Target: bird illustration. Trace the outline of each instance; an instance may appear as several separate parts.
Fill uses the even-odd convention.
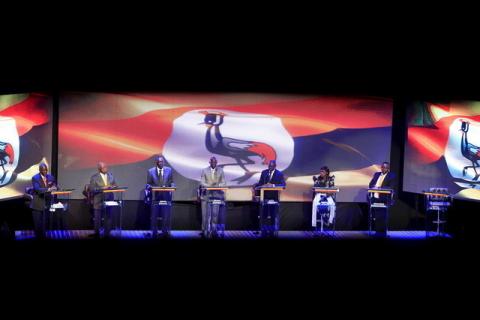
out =
[[[265,143],[254,141],[242,140],[223,136],[220,130],[220,126],[224,123],[225,113],[219,112],[213,112],[201,111],[201,113],[205,115],[204,120],[201,124],[206,125],[207,129],[205,137],[205,142],[207,150],[213,154],[225,156],[233,158],[235,161],[234,163],[219,165],[223,167],[228,166],[240,166],[244,171],[244,175],[232,180],[238,182],[239,184],[247,180],[257,172],[251,171],[245,166],[248,165],[257,163],[251,158],[258,157],[262,160],[262,164],[267,165],[270,160],[276,160],[277,156],[275,149],[269,145]]]
[[[478,161],[480,160],[480,147],[472,144],[468,142],[469,122],[465,121],[460,121],[462,122],[461,127],[462,134],[461,143],[461,151],[463,156],[472,162],[472,166],[465,166],[463,169],[463,176],[465,176],[468,168],[473,168],[475,174],[474,181],[477,181],[480,175],[477,170],[480,165]]]
[[[2,168],[3,172],[2,176],[0,178],[0,183],[4,181],[7,173],[7,171],[4,166],[8,163],[9,165],[13,164],[14,160],[14,150],[11,144],[9,143],[4,142],[0,141],[0,167]]]

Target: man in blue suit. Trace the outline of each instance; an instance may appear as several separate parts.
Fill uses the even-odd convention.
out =
[[[389,162],[383,162],[381,166],[381,171],[375,173],[372,179],[369,184],[369,188],[373,188],[394,189],[395,185],[395,179],[396,177],[394,173],[390,171],[390,166]],[[375,225],[376,235],[380,237],[386,236],[387,226],[388,221],[386,221],[387,217],[385,209],[377,208],[373,209],[373,213],[375,221]],[[370,203],[390,203],[391,199],[391,195],[376,193],[368,195],[372,198],[369,199]]]
[[[160,155],[155,160],[155,167],[149,169],[147,173],[147,183],[146,188],[147,192],[153,187],[175,187],[173,180],[172,171],[170,167],[165,166],[165,161],[164,157]],[[171,228],[171,210],[172,192],[155,192],[155,200],[150,196],[151,201],[165,201],[170,202],[170,206],[163,207],[163,216],[162,232],[164,236],[169,236]],[[160,206],[154,206],[151,215],[151,223],[152,235],[156,236],[158,227],[157,222]]]
[[[48,174],[48,169],[46,163],[41,163],[39,166],[39,173],[32,177],[33,197],[30,207],[32,210],[35,234],[38,239],[44,238],[45,234],[45,229],[47,218],[47,210],[53,200],[52,196],[50,192],[56,190],[57,187],[55,178],[52,175]]]
[[[264,202],[261,207],[260,214],[260,226],[263,236],[269,234],[273,235],[275,228],[269,228],[272,230],[267,230],[266,225],[267,219],[269,216],[276,226],[280,225],[279,224],[279,191],[264,191]],[[262,171],[259,181],[254,187],[264,186],[265,187],[285,187],[286,183],[282,172],[276,169],[276,161],[272,159],[269,163],[268,169]],[[278,204],[267,204],[272,201],[274,201]],[[258,194],[259,190],[255,192]]]

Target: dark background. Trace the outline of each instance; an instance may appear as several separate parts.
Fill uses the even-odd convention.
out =
[[[200,241],[128,242],[13,242],[2,246],[2,266],[8,268],[2,275],[17,288],[17,295],[24,287],[34,291],[33,300],[56,285],[77,288],[89,306],[99,301],[126,301],[145,311],[166,297],[183,303],[181,309],[173,302],[169,310],[181,315],[187,302],[195,312],[205,312],[205,305],[218,307],[218,312],[223,315],[238,314],[256,307],[270,315],[289,309],[295,317],[307,311],[317,314],[342,312],[346,309],[355,314],[398,315],[402,313],[412,315],[419,306],[434,314],[437,305],[460,312],[472,297],[468,292],[478,284],[477,231],[479,224],[479,203],[458,201],[451,212],[450,226],[457,239],[452,241],[270,241],[243,241],[221,242]],[[392,140],[392,169],[399,173],[400,184],[405,135],[404,108],[411,100],[480,99],[478,75],[480,71],[472,39],[460,31],[451,33],[447,28],[434,35],[416,30],[385,31],[386,21],[369,24],[372,28],[358,28],[370,19],[362,16],[349,30],[330,33],[340,22],[326,28],[313,24],[306,32],[290,26],[280,30],[270,26],[271,33],[258,33],[253,30],[220,33],[218,37],[208,31],[178,36],[174,44],[167,43],[163,35],[128,32],[129,28],[98,34],[92,27],[85,36],[79,30],[59,37],[72,40],[61,43],[50,34],[28,37],[28,47],[19,52],[6,49],[0,76],[0,93],[44,91],[54,94],[66,90],[95,91],[238,91],[388,96],[395,98],[394,125]],[[407,213],[416,208],[417,196],[399,192],[400,205]],[[3,207],[0,214],[13,215],[19,204]],[[57,305],[68,305],[67,298],[56,300]],[[318,19],[323,19],[329,12],[319,12]],[[212,30],[222,29],[216,23]],[[221,306],[231,306],[228,312]],[[399,25],[406,26],[403,18]]]

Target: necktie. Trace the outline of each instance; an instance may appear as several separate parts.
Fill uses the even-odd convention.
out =
[[[273,176],[273,172],[275,171],[270,171],[269,174],[269,182],[271,182]]]
[[[213,181],[214,179],[214,177],[215,169],[212,169],[211,172],[211,177]]]
[[[108,186],[108,178],[106,174],[102,174],[102,176],[105,186]]]
[[[160,184],[163,185],[163,168],[159,170],[159,176]]]
[[[46,188],[47,186],[47,181],[45,176],[41,175],[43,182],[45,186]]]

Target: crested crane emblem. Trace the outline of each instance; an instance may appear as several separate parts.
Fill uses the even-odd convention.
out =
[[[244,175],[233,180],[241,182],[247,180],[253,175],[259,172],[251,171],[247,168],[247,164],[255,164],[254,158],[260,158],[262,164],[267,165],[270,160],[276,160],[277,156],[274,148],[268,144],[256,141],[237,139],[223,136],[220,128],[224,121],[225,113],[204,112],[200,112],[205,115],[204,122],[207,128],[205,139],[206,148],[212,155],[219,156],[224,156],[232,158],[234,162],[220,165],[224,168],[227,166],[237,165],[244,170]]]
[[[1,187],[9,183],[16,168],[18,163],[19,151],[19,140],[18,133],[16,128],[15,119],[8,117],[0,117],[0,187]]]
[[[214,156],[218,159],[218,165],[224,169],[228,186],[239,186],[246,186],[256,182],[261,172],[271,160],[277,160],[277,168],[284,170],[291,162],[293,158],[294,146],[292,138],[283,126],[280,119],[269,115],[265,115],[219,110],[197,110],[187,112],[175,120],[172,134],[164,146],[163,153],[176,171],[190,179],[199,180],[201,169],[207,166],[209,157]]]
[[[480,175],[480,123],[469,119],[458,118],[450,125],[449,138],[445,153],[445,157],[450,173],[455,180],[454,182],[461,187],[470,188],[480,188],[480,183],[479,179]]]

